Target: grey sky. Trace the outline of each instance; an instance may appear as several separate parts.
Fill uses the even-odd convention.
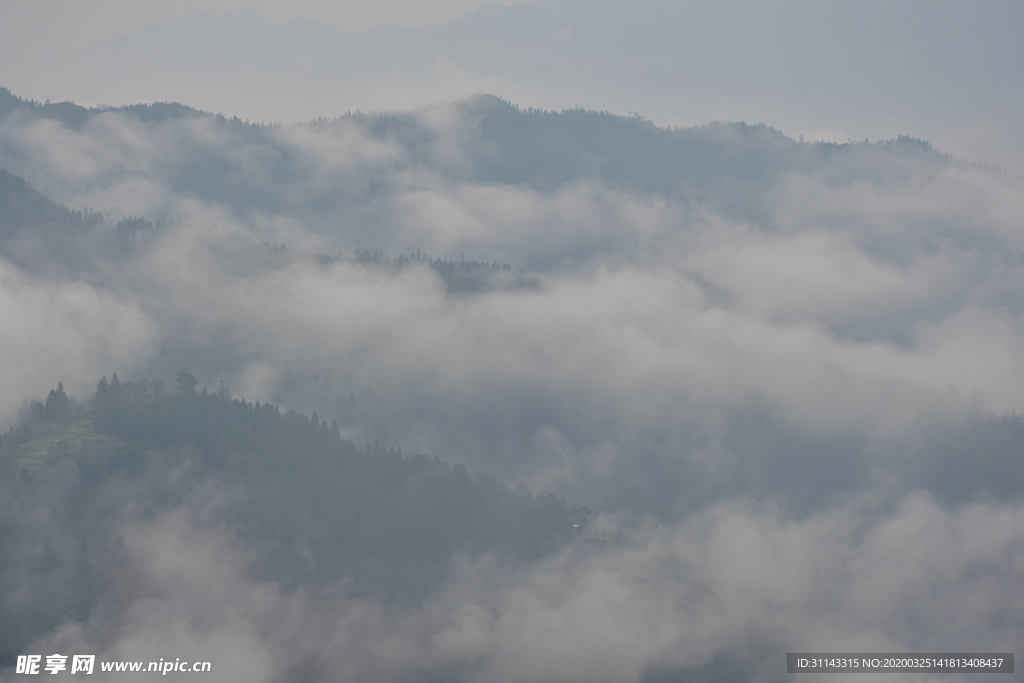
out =
[[[436,22],[450,21],[465,13],[485,4],[512,4],[509,0],[402,0],[346,0],[341,2],[325,0],[178,0],[171,2],[163,0],[9,0],[0,4],[0,43],[10,50],[29,52],[81,47],[146,27],[154,23],[201,13],[222,14],[239,9],[251,9],[276,22],[305,19],[329,23],[347,31],[358,31],[382,25],[418,26]]]

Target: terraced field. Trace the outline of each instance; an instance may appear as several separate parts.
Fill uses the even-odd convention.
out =
[[[17,469],[26,471],[30,473],[38,471],[57,458],[64,455],[78,453],[88,450],[107,450],[126,444],[123,439],[96,432],[90,416],[85,418],[66,424],[53,423],[50,428],[29,441],[18,445],[18,457]]]

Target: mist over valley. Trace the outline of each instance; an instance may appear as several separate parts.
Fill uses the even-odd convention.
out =
[[[549,111],[485,94],[386,113],[351,112],[296,124],[256,123],[171,102],[93,107],[35,101],[0,88],[0,427],[0,680],[19,680],[14,659],[24,653],[89,652],[108,660],[203,659],[222,681],[784,681],[785,652],[1012,652],[1024,633],[1019,586],[1024,577],[1024,184],[1013,173],[959,159],[912,135],[845,143],[794,139],[768,125],[716,122],[679,128],[583,108]]]

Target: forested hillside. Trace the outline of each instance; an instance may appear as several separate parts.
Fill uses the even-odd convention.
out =
[[[233,399],[224,385],[215,393],[198,390],[193,375],[182,371],[173,390],[156,381],[100,381],[94,399],[84,405],[71,404],[61,385],[44,402],[32,404],[30,421],[0,436],[0,586],[5,596],[0,637],[0,661],[8,661],[20,648],[67,617],[84,618],[105,598],[127,589],[118,544],[119,521],[127,511],[150,519],[177,509],[199,509],[223,523],[250,552],[250,578],[275,581],[285,588],[321,589],[350,578],[353,592],[409,605],[423,599],[446,575],[454,555],[495,553],[508,559],[535,560],[556,550],[582,534],[589,511],[548,493],[533,495],[522,485],[514,489],[485,475],[423,455],[408,456],[377,444],[359,447],[341,437],[337,426],[268,404]]]

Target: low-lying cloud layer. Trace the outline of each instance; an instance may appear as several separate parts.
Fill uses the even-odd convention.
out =
[[[729,665],[756,680],[777,680],[787,650],[1011,651],[1022,631],[1013,589],[1021,580],[1021,466],[1012,459],[1014,424],[992,416],[1024,412],[1023,186],[1002,174],[959,164],[912,141],[842,147],[799,144],[762,129],[720,127],[676,132],[681,156],[756,154],[769,161],[739,174],[725,163],[664,190],[616,176],[614,150],[599,147],[580,157],[564,182],[499,140],[495,115],[528,117],[487,99],[391,118],[356,117],[298,127],[256,128],[190,112],[159,119],[128,111],[95,112],[76,125],[21,108],[0,122],[0,163],[58,201],[111,217],[83,228],[73,254],[27,232],[5,239],[0,264],[1,353],[8,363],[3,421],[12,425],[22,399],[62,380],[74,397],[86,399],[100,374],[170,379],[182,367],[213,388],[223,379],[235,393],[336,419],[347,436],[441,457],[589,505],[602,513],[586,541],[538,564],[513,566],[488,557],[460,560],[443,588],[419,607],[396,611],[338,589],[328,602],[245,578],[245,552],[226,529],[175,512],[155,521],[126,520],[123,534],[133,591],[92,622],[67,624],[40,641],[37,650],[89,648],[113,658],[218,656],[218,680],[412,680],[431,671],[455,680],[650,680],[679,669]],[[434,257],[508,263],[529,281],[456,292],[428,260],[394,261],[418,250]],[[131,214],[165,222],[130,230],[112,224]],[[627,120],[645,135],[669,135]]]
[[[449,581],[422,606],[396,611],[348,593],[344,584],[316,596],[246,579],[244,553],[226,530],[199,525],[183,511],[123,528],[125,591],[86,623],[68,623],[30,646],[31,652],[95,652],[100,660],[214,659],[213,675],[223,681],[336,680],[611,681],[657,680],[671,671],[681,681],[718,671],[743,680],[780,680],[785,651],[1012,651],[1022,635],[1018,586],[1024,575],[1021,505],[969,505],[954,511],[942,509],[926,492],[893,497],[857,495],[828,511],[797,522],[771,506],[743,499],[719,503],[675,526],[648,526],[615,541],[592,538],[531,566],[508,566],[491,557],[456,559]],[[611,533],[614,520],[597,520],[598,533]]]

